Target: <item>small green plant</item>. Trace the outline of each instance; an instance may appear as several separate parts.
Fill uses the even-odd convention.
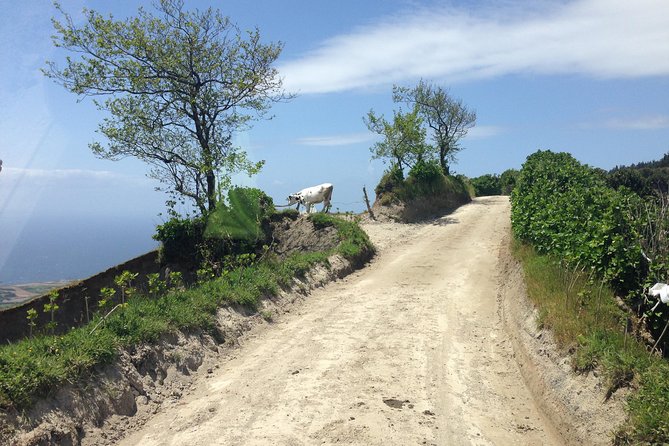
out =
[[[260,312],[261,317],[267,322],[272,322],[273,320],[273,314],[271,310],[267,310],[265,309]]]
[[[162,295],[166,291],[167,287],[165,281],[160,279],[160,273],[152,273],[147,275],[148,290],[151,297],[156,298]]]
[[[120,288],[121,292],[122,305],[125,306],[126,298],[130,298],[135,294],[136,290],[132,287],[132,283],[137,277],[139,273],[132,273],[126,270],[119,275],[114,278],[114,283]]]
[[[183,274],[178,271],[171,271],[168,275],[167,286],[171,289],[180,289],[184,287]]]
[[[52,290],[48,295],[49,303],[45,304],[43,310],[46,313],[50,313],[50,321],[47,325],[47,330],[53,334],[57,325],[55,318],[55,313],[60,307],[56,302],[57,298],[58,300],[59,294],[57,290]]]
[[[114,297],[116,293],[116,289],[105,287],[100,290],[100,299],[98,302],[98,307],[103,313],[111,303],[111,301]]]
[[[36,322],[35,322],[38,315],[37,311],[33,308],[27,310],[26,320],[27,319],[28,320],[29,332],[29,336],[32,337],[34,329],[36,326]]]

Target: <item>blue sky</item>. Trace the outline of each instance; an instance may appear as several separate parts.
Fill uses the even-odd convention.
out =
[[[478,1],[360,0],[320,1],[231,0],[217,1],[186,1],[188,7],[218,7],[244,29],[257,26],[266,40],[285,42],[284,50],[278,62],[287,89],[299,94],[295,100],[273,107],[273,120],[257,122],[253,129],[236,137],[252,158],[267,160],[262,174],[242,182],[263,188],[281,205],[289,193],[325,181],[335,184],[334,208],[362,211],[361,188],[373,189],[385,167],[380,161],[371,161],[369,149],[374,140],[361,119],[370,108],[390,116],[394,106],[391,99],[392,84],[412,86],[421,78],[440,84],[477,111],[477,125],[466,138],[455,171],[472,177],[520,167],[526,156],[539,149],[570,152],[583,162],[607,169],[622,164],[657,159],[669,150],[669,0]],[[0,271],[29,223],[50,218],[76,227],[76,220],[93,216],[108,221],[123,219],[145,222],[147,238],[156,223],[161,223],[165,197],[153,190],[157,183],[145,177],[146,166],[131,159],[117,162],[96,159],[88,149],[102,116],[88,99],[80,100],[40,74],[45,60],[58,60],[65,55],[52,47],[50,18],[56,13],[49,0],[0,1],[0,157],[4,162],[0,178]],[[151,1],[61,0],[62,7],[76,17],[83,6],[120,18],[135,13],[139,5],[151,8]]]

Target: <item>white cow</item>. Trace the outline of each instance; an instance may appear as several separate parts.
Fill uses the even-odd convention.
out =
[[[307,214],[312,212],[315,204],[323,202],[323,212],[328,212],[330,207],[331,200],[333,189],[333,185],[329,183],[325,183],[317,186],[309,187],[288,196],[289,205],[298,204],[298,210],[300,204],[305,206]]]

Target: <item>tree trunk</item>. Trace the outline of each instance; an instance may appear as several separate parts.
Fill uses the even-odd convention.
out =
[[[208,207],[208,211],[211,212],[215,209],[216,205],[216,180],[214,172],[210,170],[206,172],[207,194]]]
[[[443,171],[444,175],[450,175],[450,170],[447,162],[446,161],[447,148],[442,147],[441,149],[440,147],[440,164]]]

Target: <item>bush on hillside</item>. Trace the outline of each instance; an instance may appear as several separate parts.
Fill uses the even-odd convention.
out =
[[[461,178],[443,175],[440,165],[435,161],[418,161],[408,174],[406,179],[402,179],[399,173],[393,169],[385,173],[376,189],[377,195],[377,204],[383,207],[388,207],[395,204],[400,205],[399,210],[391,211],[391,218],[396,218],[402,221],[416,221],[441,215],[471,200],[471,196],[467,183]]]
[[[176,263],[194,271],[203,262],[216,262],[230,254],[239,254],[255,252],[267,240],[270,217],[275,211],[272,199],[259,189],[249,188],[234,188],[228,191],[227,202],[220,202],[215,210],[207,217],[198,217],[193,219],[176,217],[157,227],[156,233],[153,238],[161,242],[160,258],[162,263],[171,264]]]
[[[204,242],[203,233],[205,226],[205,221],[204,217],[190,218],[174,217],[163,224],[156,227],[156,232],[152,237],[161,243],[160,252],[160,257],[161,263],[168,263],[187,264],[191,262],[199,256],[199,247]]]
[[[404,182],[404,178],[402,170],[394,164],[384,173],[375,189],[375,193],[377,197],[380,197],[383,205],[388,205],[399,200],[396,193],[402,186]]]

